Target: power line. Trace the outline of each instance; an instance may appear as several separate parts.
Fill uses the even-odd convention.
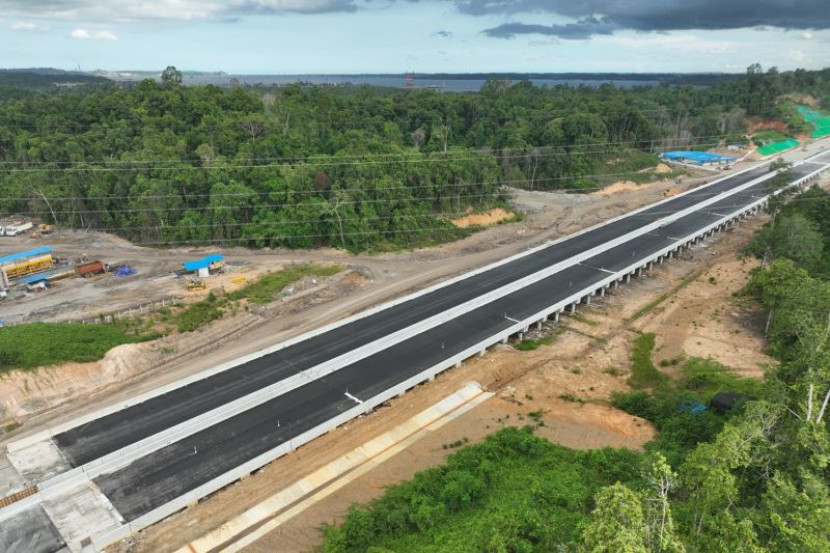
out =
[[[328,190],[275,190],[259,192],[216,193],[132,195],[104,196],[45,196],[50,201],[122,200],[152,200],[168,198],[181,198],[250,197],[277,195],[322,195],[339,192],[345,193],[387,191],[394,190],[407,191],[440,187],[442,189],[474,186],[505,185],[529,183],[531,179],[517,179],[509,181],[477,182],[470,182],[439,184],[429,184],[416,186],[404,185],[389,187],[351,188],[332,188]],[[568,176],[541,178],[532,179],[534,183],[574,180],[589,178],[618,177],[630,175],[642,174],[640,170],[620,173],[592,174],[577,176]],[[544,191],[551,192],[598,190],[602,187],[578,188],[564,188]],[[0,197],[0,200],[21,200],[28,199],[43,200],[40,196],[34,196],[24,197]]]
[[[505,151],[518,151],[523,153],[510,156],[498,155],[496,159],[516,159],[534,155],[538,157],[550,157],[570,155],[574,153],[601,153],[605,150],[578,151],[583,148],[604,147],[643,144],[657,144],[665,142],[682,141],[686,146],[700,144],[705,139],[723,139],[723,134],[691,137],[663,137],[651,139],[566,145],[534,146],[503,148],[495,148],[487,150],[465,150],[445,152],[431,152],[427,154],[438,158],[429,158],[371,161],[366,158],[401,158],[418,156],[419,152],[413,152],[382,154],[360,154],[345,156],[335,154],[327,155],[325,160],[318,160],[313,157],[290,157],[251,158],[240,160],[249,165],[192,165],[188,164],[199,160],[170,159],[166,160],[101,160],[91,161],[85,160],[59,161],[0,161],[0,166],[20,166],[24,169],[0,168],[0,172],[36,172],[60,170],[60,167],[39,168],[38,165],[68,165],[62,170],[95,171],[128,171],[161,169],[208,170],[228,170],[272,167],[272,163],[264,164],[250,164],[256,162],[281,162],[289,165],[293,162],[302,162],[304,167],[317,166],[327,167],[332,166],[375,165],[427,163],[450,161],[475,161]],[[567,148],[570,151],[536,155],[535,151]],[[360,161],[331,161],[331,158],[360,158]],[[108,165],[123,165],[134,164],[143,166],[137,167],[108,167]],[[151,164],[183,164],[169,167],[156,167]],[[453,157],[457,155],[474,157]],[[97,164],[87,168],[87,164]]]
[[[215,210],[254,210],[264,208],[286,208],[331,207],[332,203],[329,199],[324,201],[304,203],[261,203],[250,205],[237,206],[229,205],[213,205],[173,207],[158,207],[111,209],[65,210],[52,211],[48,209],[38,210],[21,210],[22,214],[33,215],[76,215],[126,213],[172,213],[186,211],[196,211],[201,212]],[[412,196],[408,197],[341,200],[335,201],[340,205],[356,205],[371,204],[425,202],[431,200],[456,201],[463,198],[495,198],[509,196],[513,193],[497,189],[499,182],[481,182],[467,184],[471,187],[494,186],[493,191],[477,194],[444,195],[424,197]],[[584,190],[599,190],[600,186],[582,189],[565,189],[574,192],[580,192]],[[404,187],[400,191],[407,191]]]
[[[359,223],[367,221],[394,220],[401,216],[392,216],[362,217],[352,218],[344,214],[342,218],[268,221],[256,222],[252,221],[227,223],[217,222],[210,224],[187,225],[183,227],[167,226],[161,224],[126,227],[109,227],[91,229],[97,232],[128,230],[140,231],[142,230],[160,232],[165,231],[180,232],[195,228],[210,228],[221,227],[244,228],[251,227],[266,228],[285,225],[323,223]],[[472,214],[465,212],[445,214],[414,213],[410,215],[414,217],[418,216],[435,218],[463,216]],[[676,213],[675,209],[662,211],[650,211],[648,215],[658,218]],[[719,196],[721,192],[709,192],[698,195],[701,199]],[[742,192],[738,192],[727,197],[747,196]],[[330,207],[330,204],[319,204]],[[323,215],[331,215],[330,211]],[[295,237],[306,235],[291,235]],[[708,209],[704,207],[701,211]]]
[[[291,207],[331,206],[329,201],[321,202],[297,204],[258,204],[250,206],[201,206],[195,207],[119,209],[82,210],[54,211],[55,214],[69,214],[74,215],[104,213],[141,213],[193,211],[248,209]],[[367,204],[409,202],[418,202],[430,200],[443,200],[452,201],[462,198],[477,198],[507,196],[510,192],[502,192],[494,191],[489,193],[466,195],[455,195],[424,197],[393,198],[339,201],[340,204]],[[38,211],[22,211],[21,213],[30,214],[35,213],[43,215],[51,215],[53,212],[48,210]]]

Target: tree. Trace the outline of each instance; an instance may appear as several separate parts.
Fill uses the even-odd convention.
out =
[[[583,553],[649,553],[646,543],[648,530],[645,523],[639,495],[623,484],[617,483],[599,490],[595,498],[596,507],[583,533]]]
[[[685,553],[685,547],[676,533],[670,507],[669,493],[675,486],[675,482],[677,477],[662,454],[658,452],[646,472],[645,479],[648,485],[649,492],[644,499],[644,516],[646,523],[646,541],[654,553]]]
[[[183,80],[182,74],[176,67],[171,65],[166,67],[161,76],[162,83],[168,87],[181,85]]]

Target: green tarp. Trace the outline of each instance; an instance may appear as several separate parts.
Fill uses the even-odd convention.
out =
[[[757,152],[763,156],[768,156],[776,154],[797,146],[801,143],[795,139],[787,139],[789,140],[780,141],[771,143],[758,148]]]
[[[806,121],[814,126],[814,130],[811,134],[811,138],[821,138],[830,135],[830,117],[824,115],[820,113],[800,106],[797,111],[804,117]]]

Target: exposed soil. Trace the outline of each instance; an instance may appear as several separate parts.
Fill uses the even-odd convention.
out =
[[[430,435],[279,527],[245,551],[268,552],[300,552],[312,550],[321,540],[320,525],[337,522],[352,502],[365,502],[382,494],[385,487],[409,478],[417,471],[443,463],[453,449],[443,447],[459,440],[473,444],[504,425],[524,425],[532,422],[527,414],[541,410],[544,426],[536,431],[548,439],[573,448],[624,447],[638,450],[656,434],[649,423],[610,407],[607,399],[612,391],[627,389],[632,340],[643,330],[657,332],[659,345],[655,354],[655,363],[670,353],[682,354],[675,341],[694,346],[694,355],[710,356],[727,361],[740,357],[722,357],[724,350],[717,334],[726,332],[739,350],[743,356],[737,367],[744,373],[759,374],[766,357],[756,352],[763,350],[762,336],[745,322],[752,318],[753,311],[736,303],[731,295],[746,279],[752,263],[736,260],[735,253],[764,220],[758,217],[671,262],[584,308],[575,316],[564,317],[558,325],[546,323],[541,331],[532,331],[529,338],[555,333],[554,344],[523,353],[508,345],[497,346],[483,358],[477,358],[416,389],[379,410],[309,444],[289,456],[275,461],[256,475],[139,534],[136,551],[154,551],[178,548],[344,453],[410,417],[474,379],[498,394]],[[721,316],[717,326],[698,328],[691,311],[705,304],[705,314],[717,309],[730,316]],[[637,312],[665,294],[665,302],[631,322]],[[722,279],[717,286],[709,283],[708,276]]]
[[[460,228],[466,228],[472,226],[488,227],[509,219],[515,214],[501,208],[496,208],[484,213],[473,214],[451,220],[452,224]]]
[[[4,376],[0,388],[0,416],[0,427],[12,423],[16,428],[13,433],[0,434],[1,444],[70,417],[75,417],[252,352],[452,276],[571,233],[710,180],[711,176],[686,179],[681,183],[654,182],[613,197],[512,190],[512,203],[525,217],[520,223],[492,226],[465,239],[439,247],[399,253],[354,256],[339,250],[316,250],[310,251],[225,249],[221,253],[225,256],[227,273],[205,279],[208,290],[187,292],[185,279],[174,279],[172,273],[184,260],[200,258],[215,249],[198,248],[157,250],[140,247],[112,235],[66,230],[38,240],[29,236],[0,238],[0,255],[49,244],[57,254],[73,260],[82,256],[136,267],[140,274],[122,279],[110,276],[98,280],[72,279],[60,282],[47,292],[22,296],[0,302],[0,317],[7,322],[41,320],[51,321],[74,320],[138,308],[167,297],[196,302],[212,290],[232,290],[266,271],[279,269],[290,263],[327,262],[339,263],[354,271],[352,277],[336,278],[314,290],[297,295],[313,299],[289,298],[271,308],[227,317],[196,332],[131,349],[134,355],[120,356],[120,371],[112,371],[104,361],[79,367],[72,363],[65,372],[59,367]],[[26,390],[38,390],[31,398]],[[359,278],[350,285],[347,278]]]
[[[594,195],[604,197],[626,192],[636,191],[639,186],[636,182],[630,181],[621,181],[612,184],[592,194]]]
[[[349,503],[379,496],[384,486],[411,477],[416,471],[442,462],[449,451],[441,446],[466,437],[473,443],[504,424],[525,424],[528,412],[542,410],[545,424],[539,433],[571,447],[611,446],[638,449],[655,435],[649,424],[610,407],[606,400],[611,391],[626,388],[631,342],[638,330],[656,330],[660,340],[655,362],[688,347],[698,355],[722,355],[724,336],[740,338],[737,369],[755,375],[766,359],[743,355],[762,342],[747,322],[752,316],[728,294],[745,276],[727,276],[734,270],[745,273],[752,264],[736,262],[733,254],[748,238],[752,225],[744,225],[738,231],[719,235],[716,246],[696,249],[584,310],[581,317],[564,318],[554,345],[522,353],[509,346],[499,346],[486,356],[464,364],[366,416],[362,417],[262,469],[259,473],[140,533],[135,551],[162,551],[177,548],[353,448],[425,409],[472,379],[497,392],[496,396],[278,529],[280,540],[265,539],[251,549],[258,551],[303,551],[320,542],[319,525],[341,517]],[[653,183],[610,197],[515,191],[512,204],[525,216],[521,223],[495,226],[458,242],[438,248],[374,256],[351,256],[341,251],[252,251],[233,249],[222,252],[237,271],[228,278],[278,268],[289,262],[339,262],[354,270],[297,297],[312,297],[307,303],[282,301],[260,313],[231,316],[185,338],[181,343],[145,345],[156,352],[138,351],[135,362],[151,361],[125,379],[115,379],[102,390],[79,384],[77,391],[52,399],[35,396],[42,404],[25,412],[38,414],[19,420],[24,427],[4,436],[0,443],[143,392],[238,357],[472,268],[586,227],[714,178],[710,175],[682,181]],[[148,251],[102,235],[67,231],[49,241],[62,256],[103,253],[128,261],[147,275],[165,276],[182,261],[206,254],[203,250]],[[73,317],[101,301],[110,312],[112,293],[89,294],[86,288],[73,304],[56,295],[43,309],[52,317]],[[57,389],[63,381],[97,380],[99,374],[74,366],[64,373],[57,367],[42,379]],[[670,291],[702,268],[705,272],[675,296],[632,323],[627,322],[641,308]],[[169,293],[171,287],[147,292],[152,279],[144,278],[131,285],[133,299],[151,300]],[[28,238],[7,238],[0,243],[0,254],[35,247],[38,241]],[[708,284],[709,275],[728,283],[724,287]],[[12,380],[9,390],[32,387]],[[1,304],[4,315],[15,302]],[[707,318],[703,332],[698,326],[701,318]]]

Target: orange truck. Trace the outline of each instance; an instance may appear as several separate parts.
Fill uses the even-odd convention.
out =
[[[96,260],[90,262],[75,266],[75,273],[79,276],[86,278],[91,276],[105,272],[105,266],[100,260]]]

